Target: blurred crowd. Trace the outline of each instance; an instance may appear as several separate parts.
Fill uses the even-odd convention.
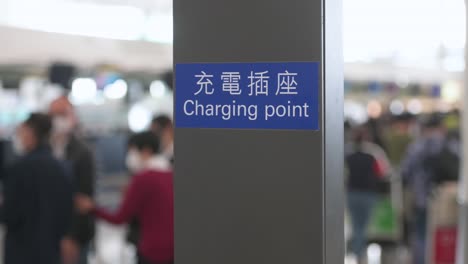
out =
[[[429,243],[433,240],[430,226],[435,224],[430,222],[432,212],[430,207],[438,198],[440,186],[456,185],[459,175],[461,148],[460,150],[459,113],[456,111],[448,113],[434,113],[426,115],[416,116],[409,114],[405,114],[369,120],[366,124],[354,125],[349,122],[345,122],[345,168],[348,193],[347,204],[352,233],[349,243],[349,251],[353,253],[359,263],[364,263],[368,242],[383,242],[370,236],[370,230],[376,217],[377,207],[382,206],[382,200],[387,199],[391,201],[390,213],[385,214],[386,221],[394,221],[392,225],[397,231],[397,236],[392,237],[392,243],[406,246],[411,252],[410,263],[421,264],[430,263],[432,249]]]
[[[87,264],[93,247],[97,219],[118,225],[128,223],[127,241],[137,246],[137,260],[139,264],[174,264],[173,198],[174,129],[171,117],[164,115],[154,117],[147,131],[130,135],[127,141],[125,166],[132,175],[117,209],[109,211],[98,205],[95,198],[97,170],[95,153],[80,132],[80,122],[74,106],[65,94],[52,101],[46,111],[30,114],[28,118],[18,126],[11,140],[16,159],[7,166],[3,166],[4,152],[0,150],[0,178],[3,188],[0,204],[0,220],[6,228],[4,264]],[[345,166],[347,190],[347,206],[351,231],[349,250],[360,263],[364,263],[369,242],[386,243],[390,242],[410,248],[411,263],[418,264],[429,263],[433,231],[434,204],[438,202],[448,209],[447,200],[440,199],[442,187],[453,185],[458,181],[461,155],[459,124],[459,113],[455,111],[448,113],[436,113],[417,116],[408,113],[372,119],[364,124],[345,123]]]
[[[99,219],[115,224],[130,224],[129,241],[137,244],[138,264],[172,264],[174,259],[173,246],[173,122],[168,116],[159,116],[155,117],[148,131],[137,133],[130,136],[127,143],[126,165],[132,176],[118,208],[112,211],[108,211],[100,207],[95,201],[96,166],[95,155],[84,139],[80,135],[80,124],[74,108],[66,96],[61,96],[51,103],[47,112],[41,113],[33,113],[22,123],[18,127],[12,141],[13,148],[17,158],[13,163],[0,170],[1,179],[3,184],[3,197],[0,208],[0,219],[6,227],[4,264],[86,264],[95,234],[95,220]]]

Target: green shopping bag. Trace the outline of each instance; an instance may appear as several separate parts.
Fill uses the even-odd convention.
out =
[[[379,198],[374,207],[369,225],[368,234],[368,238],[371,240],[393,240],[398,238],[398,231],[399,233],[398,224],[398,218],[396,213],[392,205],[392,200],[388,196],[384,196]]]

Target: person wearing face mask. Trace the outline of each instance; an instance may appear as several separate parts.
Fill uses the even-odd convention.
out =
[[[73,185],[73,195],[84,194],[92,197],[94,193],[95,175],[95,162],[92,152],[85,142],[80,139],[76,133],[78,121],[74,111],[73,107],[67,98],[63,96],[55,100],[50,104],[49,113],[53,121],[53,128],[51,142],[54,156],[66,163],[71,172],[71,176]],[[88,256],[90,245],[95,233],[95,225],[93,217],[89,215],[81,214],[76,209],[72,219],[72,224],[67,233],[66,239],[64,239],[61,246],[63,258],[63,264],[86,264],[88,261]]]
[[[73,206],[73,201],[71,193],[71,184],[65,166],[53,156],[49,144],[49,137],[52,125],[49,116],[42,114],[32,114],[17,130],[14,142],[14,148],[19,158],[12,166],[6,169],[6,173],[4,193],[4,202],[1,213],[6,228],[4,264],[59,264],[61,260],[60,244],[70,226]]]
[[[140,239],[138,245],[138,264],[173,264],[174,257],[173,246],[173,176],[170,164],[165,157],[159,154],[159,141],[155,135],[151,132],[144,132],[132,136],[129,141],[127,157],[127,165],[134,174],[124,196],[122,203],[115,213],[111,213],[96,206],[90,197],[81,195],[76,201],[77,206],[82,213],[91,212],[99,218],[114,224],[123,224],[136,219],[141,227]]]

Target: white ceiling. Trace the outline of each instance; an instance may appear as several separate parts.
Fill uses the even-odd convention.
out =
[[[86,67],[101,63],[107,63],[117,65],[127,70],[141,70],[160,71],[171,67],[172,61],[172,48],[171,44],[172,36],[172,0],[24,0],[0,0],[0,39],[9,41],[0,41],[0,50],[7,51],[0,53],[0,64],[42,64],[46,65],[52,61],[69,61],[81,66]],[[32,38],[37,45],[30,46]],[[124,13],[126,18],[122,19]]]
[[[163,43],[172,43],[172,0],[166,0],[43,0],[0,0],[0,25],[46,32],[52,32],[75,35],[88,36],[110,39],[129,40],[142,40]]]
[[[58,0],[61,1],[69,1],[87,3],[107,4],[112,5],[124,5],[138,7],[148,11],[170,12],[172,9],[172,0]]]
[[[0,36],[9,41],[0,41],[0,50],[5,51],[0,53],[0,65],[15,65],[19,64],[32,65],[48,65],[53,62],[58,61],[70,62],[78,66],[88,68],[102,63],[116,65],[123,70],[130,71],[139,71],[162,72],[172,67],[172,46],[142,41],[127,41],[104,39],[36,31],[0,26]],[[31,40],[34,40],[35,45],[31,47]]]

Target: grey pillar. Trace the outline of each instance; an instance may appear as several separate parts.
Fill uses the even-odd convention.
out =
[[[305,61],[320,62],[320,130],[216,129],[178,127],[176,114],[175,231],[175,252],[176,264],[314,264],[319,263],[336,264],[344,262],[344,246],[343,131],[343,77],[342,73],[341,0],[174,0],[174,64],[189,63],[265,62],[298,62]],[[182,106],[176,96],[176,108]],[[190,89],[179,86],[175,83],[176,89]]]

